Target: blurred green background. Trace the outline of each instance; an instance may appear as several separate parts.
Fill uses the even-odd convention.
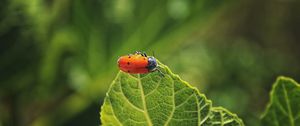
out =
[[[210,99],[215,106],[222,106],[239,115],[244,121],[246,125],[253,126],[258,125],[258,120],[268,100],[271,86],[278,75],[285,75],[300,81],[300,15],[299,0],[245,0],[241,1],[233,0],[143,0],[2,0],[0,6],[0,126],[89,126],[100,125],[99,112],[108,87],[118,71],[116,62],[119,56],[131,53],[137,50],[146,51],[149,55],[153,52],[160,61],[169,66],[171,70],[196,87]]]

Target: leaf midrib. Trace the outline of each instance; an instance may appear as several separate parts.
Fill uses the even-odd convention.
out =
[[[282,85],[284,93],[285,99],[285,101],[287,105],[288,113],[289,117],[288,115],[289,119],[289,120],[291,124],[291,126],[294,126],[294,122],[293,118],[294,118],[292,113],[289,99],[285,85]]]
[[[144,111],[144,115],[147,121],[147,124],[150,126],[152,126],[153,125],[150,119],[148,111],[146,106],[146,102],[143,88],[141,82],[141,78],[139,73],[138,76],[138,80],[137,78],[139,86],[139,87],[141,91],[142,102],[143,104]]]

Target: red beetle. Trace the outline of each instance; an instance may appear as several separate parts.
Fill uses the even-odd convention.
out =
[[[119,69],[123,71],[124,72],[134,74],[143,74],[151,72],[158,70],[157,67],[158,65],[156,59],[152,56],[147,56],[146,53],[136,52],[137,53],[126,55],[127,56],[122,56],[118,59],[118,63]]]

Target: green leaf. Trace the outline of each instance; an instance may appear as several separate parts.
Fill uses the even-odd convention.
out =
[[[160,69],[163,73],[163,75],[158,72],[154,72],[147,74],[128,74],[123,72],[119,72],[116,78],[112,83],[106,97],[100,114],[102,125],[109,126],[116,126],[120,125],[127,126],[149,126],[153,125],[158,126],[169,125],[176,126],[174,125],[183,126],[196,126],[203,125],[208,126],[212,125],[221,126],[240,126],[244,124],[237,116],[220,107],[216,108],[212,107],[211,101],[206,99],[205,95],[200,94],[198,90],[179,78],[178,75],[173,74],[165,65],[160,64]]]
[[[243,125],[243,124],[242,120],[237,117],[236,115],[231,113],[225,109],[220,107],[213,107],[211,111],[211,113],[207,121],[204,122],[204,125],[207,126],[238,126]]]
[[[273,86],[273,88],[270,94],[270,97],[271,101],[270,101],[264,114],[262,115],[261,122],[263,126],[299,126],[300,124],[300,86],[298,83],[291,79],[286,77],[279,77]]]

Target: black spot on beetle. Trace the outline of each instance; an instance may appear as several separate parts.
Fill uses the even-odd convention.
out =
[[[130,70],[126,71],[129,73],[130,73]]]
[[[130,65],[130,62],[127,62],[127,65]]]

